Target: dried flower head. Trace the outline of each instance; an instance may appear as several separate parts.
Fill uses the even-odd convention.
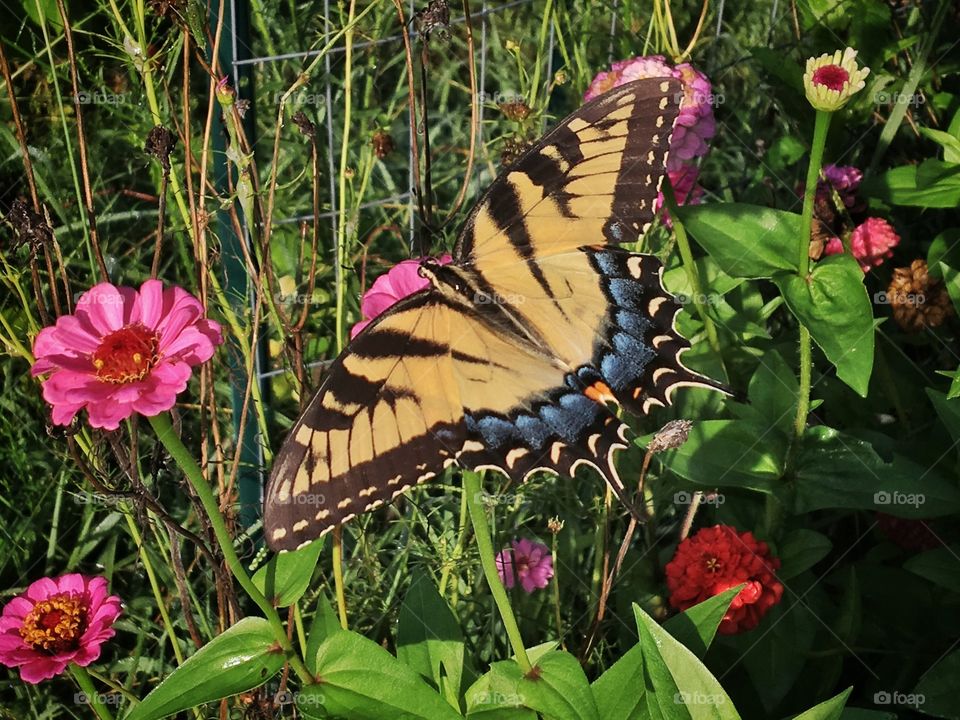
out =
[[[856,61],[857,52],[849,47],[842,51],[838,50],[832,54],[824,54],[817,58],[811,58],[807,60],[803,81],[807,99],[817,110],[831,112],[839,110],[847,103],[851,96],[864,88],[866,76],[871,72],[868,67],[859,68]]]
[[[672,449],[678,448],[685,443],[692,428],[692,421],[680,419],[670,421],[659,430],[648,445],[647,450],[652,453],[657,453]]]
[[[924,327],[931,328],[941,325],[953,312],[953,307],[947,290],[940,281],[930,276],[926,260],[916,258],[909,267],[895,268],[892,280],[887,292],[887,299],[891,306],[894,319],[900,327],[909,332],[920,332]]]
[[[441,41],[449,40],[450,20],[450,12],[447,0],[431,0],[427,7],[415,14],[414,18],[418,31],[425,41],[429,41],[435,33]]]
[[[512,165],[531,147],[531,143],[520,137],[508,137],[502,141],[500,156],[500,161],[501,167],[505,168]]]
[[[371,144],[377,158],[382,160],[388,156],[394,151],[395,147],[393,139],[387,132],[382,129],[378,129],[373,134],[371,138]]]
[[[147,154],[153,156],[160,162],[161,166],[167,174],[170,170],[170,157],[177,143],[177,138],[170,130],[161,125],[156,125],[149,132],[145,140],[144,150]]]
[[[13,250],[22,245],[28,245],[32,254],[37,252],[47,243],[53,241],[53,231],[42,214],[34,211],[24,198],[17,198],[13,202],[9,211],[4,220],[11,226],[14,235]]]
[[[316,137],[316,126],[307,116],[303,111],[297,111],[292,117],[292,121],[298,128],[303,135],[312,139]]]
[[[514,121],[521,121],[525,119],[529,116],[531,109],[524,100],[516,100],[509,102],[501,103],[497,106],[507,119]]]

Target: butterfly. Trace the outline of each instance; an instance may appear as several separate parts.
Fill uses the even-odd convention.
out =
[[[333,363],[323,383],[287,437],[275,460],[265,497],[265,538],[273,550],[294,549],[453,465],[474,469],[494,469],[520,481],[538,470],[571,477],[580,465],[593,466],[628,506],[628,492],[616,473],[614,453],[627,446],[628,426],[611,410],[611,404],[638,416],[670,403],[673,390],[684,385],[722,389],[721,385],[683,366],[680,354],[690,346],[673,327],[680,306],[662,285],[662,263],[654,256],[626,251],[618,245],[638,240],[650,225],[683,92],[677,79],[657,78],[629,82],[585,103],[500,174],[471,211],[460,232],[450,265],[423,259],[418,272],[430,282],[427,288],[403,299],[367,326]]]

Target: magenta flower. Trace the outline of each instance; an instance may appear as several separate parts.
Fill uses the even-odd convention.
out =
[[[553,562],[549,548],[545,545],[525,539],[512,541],[512,548],[503,549],[496,557],[497,570],[503,583],[508,589],[512,589],[518,580],[524,591],[530,593],[547,586],[548,582],[554,575]]]
[[[840,166],[828,164],[823,167],[823,178],[817,184],[817,199],[823,201],[832,199],[832,190],[835,190],[847,209],[853,208],[857,203],[856,194],[863,177],[862,171],[853,166]]]
[[[638,57],[613,63],[609,71],[597,73],[584,96],[585,102],[625,82],[652,77],[671,77],[681,80],[683,87],[683,96],[680,112],[673,130],[667,162],[667,170],[679,205],[698,203],[704,192],[696,183],[699,171],[695,163],[697,159],[705,155],[709,149],[709,143],[716,133],[716,124],[713,109],[715,99],[709,79],[689,63],[671,66],[663,55]],[[655,202],[655,211],[664,205],[662,192]],[[664,220],[669,224],[669,218],[664,212]]]
[[[52,419],[55,424],[68,425],[81,409],[86,408],[91,426],[113,430],[134,412],[150,417],[170,409],[174,405],[176,396],[186,388],[193,367],[209,360],[222,340],[220,325],[204,317],[204,308],[198,300],[180,287],[163,288],[158,280],[146,280],[139,290],[100,283],[79,297],[74,314],[58,317],[55,326],[44,328],[34,342],[35,362],[30,372],[35,376],[49,375],[42,384],[44,398],[52,407]]]
[[[108,594],[106,577],[90,577],[79,574],[69,574],[56,578],[42,578],[32,583],[27,590],[4,606],[0,620],[0,663],[12,668],[19,667],[22,681],[34,684],[62,673],[70,663],[86,667],[101,655],[101,645],[116,634],[112,626],[121,612],[121,599]]]
[[[396,264],[386,273],[378,277],[362,297],[360,307],[363,319],[355,324],[350,331],[351,339],[361,332],[371,321],[404,298],[427,287],[429,281],[418,273],[423,259],[409,259]],[[451,255],[445,254],[436,260],[443,266],[453,261]]]
[[[850,248],[853,255],[857,260],[865,273],[873,267],[881,265],[885,259],[892,257],[893,253],[892,248],[899,244],[900,238],[890,223],[881,218],[871,217],[855,228],[850,237]],[[828,241],[824,249],[826,255],[840,254],[844,252],[844,247],[840,238],[834,237]]]

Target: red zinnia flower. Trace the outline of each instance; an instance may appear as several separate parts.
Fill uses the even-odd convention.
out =
[[[44,398],[52,407],[52,421],[59,425],[68,425],[82,408],[87,410],[91,426],[113,430],[134,412],[147,416],[153,416],[170,409],[175,403],[176,396],[186,388],[194,366],[209,360],[222,340],[220,325],[204,317],[204,308],[198,300],[180,287],[163,288],[158,280],[146,280],[139,290],[100,283],[79,297],[74,314],[58,317],[55,326],[44,328],[34,342],[35,363],[30,372],[35,376],[49,374],[42,384]]]
[[[55,579],[41,578],[30,585],[27,590],[4,606],[0,620],[0,663],[9,667],[19,667],[22,681],[34,684],[62,673],[70,663],[86,667],[101,655],[101,645],[116,634],[112,627],[121,611],[120,597],[109,595],[105,577],[89,577],[78,574],[68,574]]]
[[[881,218],[870,217],[854,229],[850,238],[850,247],[852,253],[865,273],[873,267],[881,265],[885,259],[892,257],[893,253],[892,248],[898,245],[900,241],[900,237],[889,222]],[[840,254],[844,251],[843,242],[838,238],[832,238],[823,249],[826,255]]]
[[[734,634],[754,628],[769,609],[780,601],[784,586],[776,579],[775,572],[780,566],[780,560],[772,556],[766,543],[757,541],[751,532],[739,533],[732,526],[718,525],[702,530],[681,542],[674,557],[666,566],[667,584],[670,591],[669,603],[679,610],[685,610],[709,598],[744,583],[744,587],[734,599],[719,626],[718,632],[722,634]]]
[[[919,551],[935,549],[943,544],[925,520],[900,518],[885,513],[877,512],[876,519],[878,529],[895,544],[908,551]]]

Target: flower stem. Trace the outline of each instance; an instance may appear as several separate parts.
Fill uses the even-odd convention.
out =
[[[316,681],[292,646],[277,611],[250,579],[237,555],[230,535],[213,491],[192,455],[174,431],[168,414],[164,413],[148,418],[159,439],[187,478],[203,506],[229,569],[250,598],[260,607],[269,623],[276,639],[288,662],[304,683],[310,684]]]
[[[832,115],[828,112],[817,110],[814,133],[806,181],[801,222],[801,234],[798,240],[798,275],[807,281],[809,273],[809,250],[815,195],[820,174],[826,139]],[[795,441],[800,439],[804,432],[809,412],[812,381],[812,346],[810,331],[801,322],[799,331],[800,353],[799,384],[800,386],[794,428]]]
[[[463,470],[463,491],[467,497],[468,508],[478,547],[483,571],[500,614],[520,668],[525,675],[533,669],[526,652],[519,629],[506,592],[496,568],[496,561],[487,518],[481,502],[481,488],[480,475],[474,471]]]
[[[107,707],[103,702],[101,696],[97,691],[87,670],[71,662],[68,667],[70,672],[94,713],[99,720],[113,720],[113,716]]]
[[[661,186],[661,190],[672,223],[683,264],[693,296],[693,303],[699,317],[703,322],[709,345],[722,361],[721,348],[715,324],[706,312],[705,301],[706,297],[698,269],[695,263],[688,238],[684,227],[679,218],[677,201],[669,177],[665,175]]]

